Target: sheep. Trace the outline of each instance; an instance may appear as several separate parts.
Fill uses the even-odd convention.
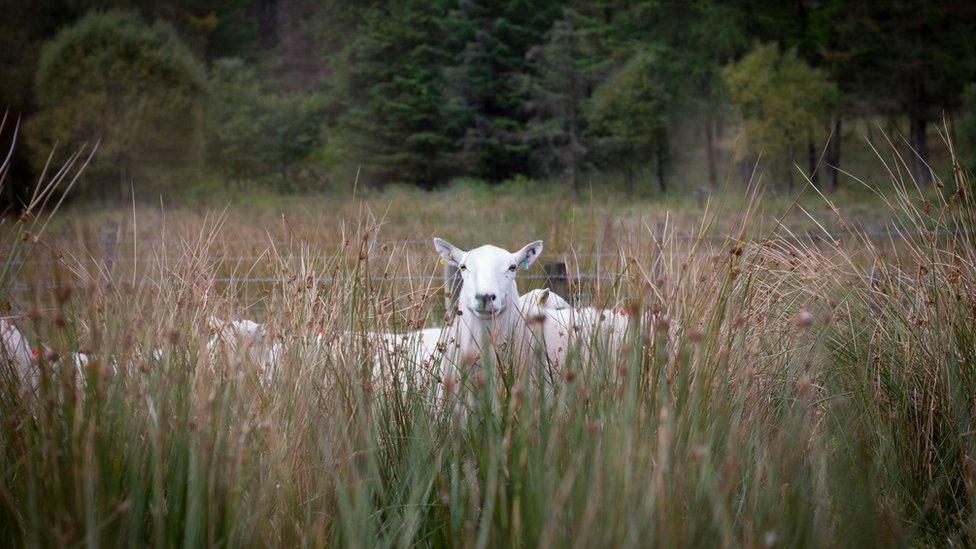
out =
[[[545,311],[550,311],[570,309],[571,305],[564,299],[549,289],[534,289],[520,296],[518,300],[518,309],[524,318],[528,318],[542,314]]]
[[[29,345],[26,339],[9,319],[0,319],[0,359],[8,360],[13,367],[15,374],[22,385],[33,390],[38,384],[39,371],[34,358],[35,353]]]
[[[515,277],[519,268],[526,269],[538,258],[544,248],[542,240],[534,241],[514,253],[492,245],[484,245],[469,251],[462,250],[442,239],[436,237],[433,242],[443,261],[458,268],[462,281],[455,319],[445,328],[431,328],[400,335],[372,333],[370,339],[382,341],[388,352],[406,348],[415,368],[433,366],[433,374],[441,379],[458,376],[457,367],[470,366],[478,361],[487,342],[498,345],[510,342],[520,357],[526,357],[531,349],[531,335],[526,327],[525,318],[520,312],[519,297]],[[246,356],[258,365],[267,360],[273,364],[280,355],[280,346],[266,343],[261,326],[248,320],[234,323],[221,323],[213,321],[216,333],[209,346],[212,350],[222,343],[229,348],[245,349]],[[377,361],[373,377],[382,377],[381,361]],[[560,297],[557,306],[569,306]],[[323,344],[321,335],[317,343]]]
[[[523,307],[527,325],[532,331],[533,350],[537,352],[544,349],[544,356],[551,370],[562,371],[565,367],[569,349],[578,347],[584,360],[597,350],[611,356],[619,354],[626,337],[630,322],[629,316],[616,310],[587,307],[573,310],[566,301],[551,293],[547,295],[541,293]]]
[[[519,298],[515,277],[519,268],[526,269],[538,258],[543,249],[543,242],[538,240],[526,245],[514,253],[492,245],[484,245],[468,251],[462,250],[442,239],[434,238],[434,246],[444,262],[457,268],[462,279],[456,314],[445,340],[449,342],[442,363],[443,375],[455,375],[458,367],[471,366],[479,360],[486,343],[497,345],[510,343],[518,356],[524,358],[531,349],[530,339],[523,316],[518,312]]]
[[[39,389],[41,372],[39,362],[41,353],[51,354],[51,350],[41,347],[31,347],[27,340],[14,324],[7,319],[0,319],[0,360],[8,360],[14,368],[14,373],[22,389],[26,394],[33,395]],[[79,395],[83,394],[86,375],[91,359],[89,354],[78,352],[74,352],[67,355],[64,359],[56,358],[50,359],[51,371],[55,372],[65,365],[75,368],[75,377]],[[116,371],[115,365],[109,364],[106,369],[106,373],[113,376]]]
[[[263,325],[248,319],[237,320],[224,322],[214,317],[210,317],[209,322],[214,333],[208,342],[207,348],[210,353],[214,353],[220,350],[224,352],[228,359],[238,361],[248,361],[259,367],[262,379],[267,382],[273,377],[276,366],[280,363],[283,352],[281,344],[277,342],[271,341]]]

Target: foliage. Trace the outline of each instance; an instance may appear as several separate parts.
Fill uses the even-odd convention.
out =
[[[72,122],[66,112],[97,113],[111,104],[121,110],[135,109],[111,98],[95,105],[88,90],[105,88],[106,66],[88,67],[78,100],[62,86],[52,95],[36,87],[40,46],[93,11],[123,5],[136,11],[144,22],[165,22],[208,67],[223,58],[238,58],[262,82],[258,94],[279,99],[284,110],[250,122],[242,119],[255,109],[242,101],[208,101],[228,121],[217,170],[234,178],[292,180],[298,166],[307,167],[308,150],[334,173],[382,185],[395,181],[429,188],[462,176],[498,183],[517,176],[577,179],[595,161],[610,175],[642,173],[656,164],[660,186],[668,175],[696,182],[699,164],[707,164],[708,183],[715,188],[742,120],[730,115],[734,109],[756,111],[729,98],[727,64],[752,74],[738,81],[740,100],[777,109],[776,116],[750,114],[746,121],[749,145],[777,168],[795,162],[802,148],[812,170],[821,151],[831,189],[837,182],[836,165],[864,156],[841,154],[842,141],[871,154],[854,139],[856,126],[882,118],[894,125],[908,123],[905,140],[918,153],[909,158],[918,181],[927,183],[931,127],[945,112],[960,120],[965,86],[976,80],[976,13],[965,2],[853,0],[802,2],[696,0],[692,2],[649,0],[450,0],[281,2],[270,0],[163,0],[128,2],[109,0],[38,0],[5,5],[0,22],[0,64],[7,68],[0,83],[0,103],[30,121],[34,170],[19,148],[13,157],[12,184],[2,200],[23,199],[28,182],[40,174],[42,152],[58,138],[80,140],[127,131],[142,140],[180,132],[165,126],[180,118],[160,114],[156,132],[134,131],[143,121],[121,125],[122,116],[91,116],[117,127],[112,132]],[[657,57],[649,87],[666,78],[668,117],[638,124],[655,126],[657,153],[645,154],[647,142],[621,150],[622,117],[610,109],[590,109],[596,84],[603,84],[603,95],[614,95],[603,78],[651,53]],[[164,154],[119,155],[109,146],[104,148],[90,173],[96,181],[118,181],[122,169],[143,179],[194,164],[199,141],[183,138],[159,139]],[[275,159],[231,157],[232,142],[254,152],[259,124],[276,132],[301,131],[296,147],[279,137]],[[785,54],[764,50],[767,60],[745,57],[753,43],[776,44]],[[171,98],[170,82],[157,83],[148,76],[140,85]],[[170,106],[163,107],[195,118],[200,109]],[[199,76],[186,92],[199,99]],[[239,136],[228,133],[233,126],[253,129]],[[296,118],[307,115],[315,118],[296,128]],[[829,147],[823,147],[829,132],[835,135]],[[546,50],[553,62],[539,61]],[[585,84],[570,90],[573,79]],[[796,65],[814,69],[805,75]],[[808,86],[796,80],[812,76]],[[324,130],[313,138],[315,124]]]
[[[73,148],[84,142],[101,142],[99,155],[92,164],[88,178],[89,191],[104,193],[107,185],[119,183],[120,179],[142,185],[151,173],[163,179],[168,171],[196,164],[200,147],[202,98],[205,90],[205,75],[201,66],[168,26],[162,23],[146,24],[131,12],[111,11],[89,14],[61,32],[44,47],[37,72],[36,89],[39,111],[27,127],[29,142],[38,166],[42,166],[55,144]]]
[[[775,44],[758,45],[738,62],[731,63],[722,72],[732,101],[744,121],[744,130],[748,146],[756,154],[767,155],[774,159],[788,161],[796,158],[798,150],[811,133],[823,127],[836,92],[834,86],[821,71],[813,68],[798,58],[795,51],[783,51]]]
[[[549,172],[564,172],[578,195],[580,174],[591,148],[587,140],[586,102],[596,85],[600,66],[587,32],[588,22],[574,11],[567,9],[547,34],[545,42],[529,52],[531,72],[526,80],[529,99],[526,106],[532,117],[526,131],[526,139],[532,144]]]
[[[436,1],[411,0],[368,8],[358,33],[344,50],[345,61],[338,82],[336,98],[342,105],[342,112],[338,120],[339,128],[348,144],[349,162],[362,166],[364,179],[377,182],[406,181],[428,187],[444,181],[449,174],[448,159],[457,140],[458,130],[449,116],[443,67],[450,62],[451,52],[445,49],[443,18],[449,3],[443,0]]]
[[[255,70],[238,59],[222,59],[215,62],[211,72],[209,88],[210,92],[206,122],[206,139],[208,162],[235,180],[275,176],[279,182],[287,181],[294,166],[309,156],[322,144],[323,130],[321,125],[322,101],[316,96],[293,93],[277,93],[267,90]]]
[[[839,85],[845,100],[854,112],[866,110],[887,114],[895,112],[902,113],[908,118],[907,142],[917,153],[910,158],[915,176],[924,186],[930,182],[928,131],[931,122],[940,122],[944,111],[958,109],[961,91],[976,75],[976,39],[972,30],[976,22],[976,13],[968,3],[942,2],[934,0],[904,1],[869,0],[865,1],[830,0],[811,12],[808,33],[809,49],[818,53],[812,60],[819,61]]]
[[[526,55],[549,29],[560,12],[559,3],[552,0],[522,0],[503,2],[472,1],[460,3],[447,21],[447,29],[451,37],[451,48],[460,51],[455,63],[447,68],[449,92],[464,128],[455,162],[462,173],[491,181],[501,181],[518,174],[529,174],[536,170],[525,135],[529,114],[524,107],[529,98],[522,80],[530,69]]]
[[[602,136],[601,146],[604,163],[628,167],[649,162],[655,158],[660,163],[665,162],[669,145],[668,134],[671,120],[669,119],[675,99],[672,75],[667,73],[667,66],[659,54],[649,51],[639,51],[610,78],[605,81],[594,93],[589,114],[595,131]]]
[[[967,87],[962,97],[962,103],[961,116],[958,127],[960,140],[958,144],[961,149],[963,160],[968,167],[976,166],[976,82]]]

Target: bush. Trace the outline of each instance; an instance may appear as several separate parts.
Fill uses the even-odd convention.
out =
[[[201,102],[205,89],[205,74],[202,67],[169,26],[162,23],[147,25],[134,13],[119,11],[91,13],[57,34],[43,49],[36,77],[36,88],[39,111],[28,126],[29,144],[36,162],[42,167],[49,152],[57,142],[71,150],[83,142],[101,141],[100,150],[89,171],[88,191],[104,195],[109,184],[133,181],[140,184],[154,180],[161,182],[198,163],[201,133]]]
[[[296,164],[306,159],[322,145],[321,113],[324,101],[318,96],[301,94],[272,94],[260,85],[257,73],[240,60],[231,58],[215,61],[210,77],[210,98],[206,127],[206,149],[209,162],[228,177],[237,180],[273,177],[284,183],[292,176]]]

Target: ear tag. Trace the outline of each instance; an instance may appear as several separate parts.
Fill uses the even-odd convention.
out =
[[[527,257],[525,260],[524,258],[520,265],[521,266],[523,270],[527,270],[529,267],[529,262]]]
[[[438,259],[439,264],[443,265],[447,263],[446,262],[442,257]]]

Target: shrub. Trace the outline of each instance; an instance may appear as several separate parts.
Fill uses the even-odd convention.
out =
[[[216,61],[210,75],[210,97],[206,126],[206,146],[208,161],[227,176],[237,180],[270,177],[275,177],[281,182],[287,181],[297,163],[306,159],[322,145],[321,113],[323,102],[318,95],[270,93],[262,86],[256,72],[238,59],[231,58]]]
[[[36,77],[36,89],[39,112],[29,123],[29,146],[38,164],[42,166],[50,149],[58,143],[74,149],[82,142],[101,141],[99,154],[91,167],[87,190],[104,194],[109,184],[122,180],[143,183],[147,180],[172,178],[173,173],[197,164],[201,132],[201,104],[205,83],[203,68],[170,27],[162,23],[146,24],[134,13],[119,11],[91,13],[57,34],[43,49]]]

